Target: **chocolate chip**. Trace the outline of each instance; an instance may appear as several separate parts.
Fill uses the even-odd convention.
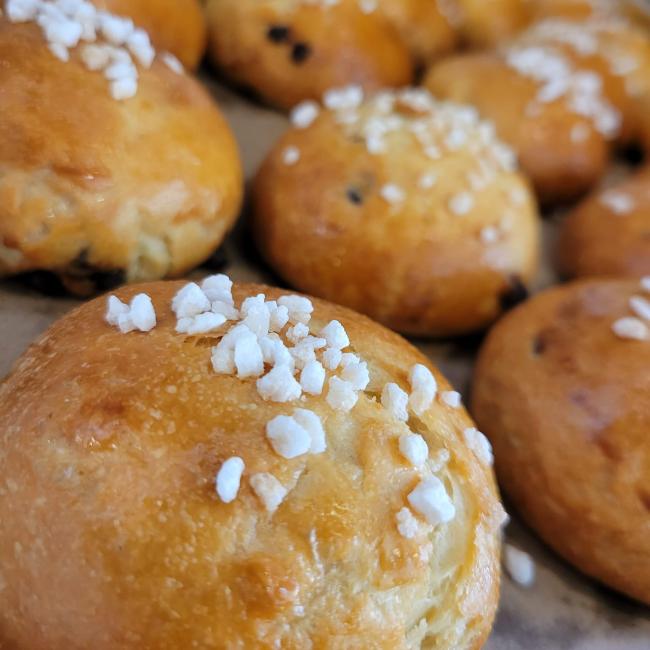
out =
[[[283,43],[288,41],[290,36],[290,30],[287,26],[277,25],[275,26],[271,26],[267,31],[267,38],[271,41],[275,43]]]
[[[352,187],[348,189],[346,194],[349,201],[354,204],[359,205],[363,203],[363,197],[361,193],[358,189]]]
[[[293,45],[291,53],[291,57],[294,62],[298,64],[303,63],[311,54],[311,47],[307,44],[302,42],[298,42]]]
[[[529,294],[528,290],[519,277],[513,275],[509,280],[510,286],[501,296],[501,306],[503,310],[508,310],[523,302],[528,298]]]

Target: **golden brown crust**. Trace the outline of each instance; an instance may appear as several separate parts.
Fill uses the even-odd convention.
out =
[[[494,445],[498,480],[524,518],[549,545],[584,572],[645,603],[650,603],[650,552],[647,541],[650,528],[650,445],[648,437],[650,409],[650,342],[617,339],[611,325],[620,318],[631,315],[628,303],[630,297],[641,292],[638,281],[618,280],[602,281],[590,280],[553,288],[525,303],[498,323],[488,336],[478,360],[473,389],[472,412]]]
[[[191,338],[176,334],[170,299],[182,285],[177,282],[124,287],[117,294],[123,301],[144,290],[153,298],[159,325],[149,333],[124,335],[104,322],[105,298],[89,302],[59,321],[21,358],[0,389],[0,514],[3,524],[0,535],[0,644],[13,650],[107,650],[247,647],[431,649],[478,648],[488,633],[498,599],[498,525],[502,515],[489,468],[479,462],[463,442],[462,430],[472,424],[463,409],[451,409],[438,400],[416,423],[432,450],[449,449],[451,460],[439,474],[451,492],[458,514],[453,521],[411,541],[396,534],[394,517],[417,476],[401,460],[394,443],[404,425],[389,416],[374,398],[386,380],[405,386],[410,366],[429,362],[402,338],[343,308],[316,300],[312,325],[319,327],[334,317],[345,325],[355,351],[370,363],[371,384],[350,414],[335,413],[320,395],[300,403],[321,415],[327,431],[328,451],[287,461],[274,454],[264,436],[265,423],[280,413],[291,413],[294,406],[261,401],[253,381],[213,373],[209,360],[216,335]],[[291,491],[274,515],[265,514],[248,483],[248,476],[271,470]],[[226,458],[239,454],[247,465],[237,500],[226,506],[214,494],[214,474]],[[235,304],[261,290],[272,300],[284,292],[266,287],[243,284],[234,288]],[[420,554],[426,541],[434,543],[430,560]],[[436,372],[441,391],[449,384]]]
[[[100,8],[104,8],[116,14],[130,17],[136,25],[145,29],[149,34],[155,46],[159,49],[171,52],[190,70],[196,70],[206,49],[207,35],[207,27],[203,9],[197,0],[128,0],[93,0],[93,4]]]
[[[473,47],[483,48],[499,46],[522,30],[529,23],[531,16],[530,3],[525,0],[457,0],[460,11],[460,32],[465,42]]]
[[[356,309],[397,330],[418,335],[455,335],[480,329],[495,320],[511,292],[527,284],[536,270],[538,251],[538,224],[533,200],[523,177],[515,171],[496,171],[481,189],[473,189],[470,180],[484,169],[485,150],[473,150],[479,139],[477,125],[469,130],[468,143],[455,152],[444,151],[444,142],[459,129],[451,129],[435,136],[443,154],[431,161],[410,130],[409,119],[418,116],[409,107],[395,108],[392,119],[405,120],[401,129],[389,136],[390,144],[382,155],[370,154],[361,134],[373,118],[374,99],[361,108],[362,122],[346,131],[332,112],[324,112],[309,129],[291,129],[276,145],[258,173],[253,190],[253,230],[261,251],[276,271],[292,285]],[[473,204],[468,214],[455,214],[451,208],[454,198],[466,193]],[[402,203],[392,204],[381,195],[387,185],[395,185],[405,194]],[[288,146],[300,151],[300,160],[294,165],[285,165],[284,156]],[[431,173],[436,183],[430,188],[419,187],[422,179]],[[495,240],[485,243],[484,228],[494,231]],[[464,109],[453,107],[458,114]]]
[[[38,27],[32,24],[13,25],[0,18],[0,143],[0,276],[34,270],[50,270],[66,278],[84,276],[88,271],[119,272],[129,281],[180,275],[207,258],[220,242],[238,214],[242,195],[242,176],[236,143],[224,119],[202,86],[186,75],[178,75],[157,59],[150,70],[141,69],[137,96],[122,102],[112,99],[108,82],[101,73],[87,71],[74,49],[69,63],[63,63],[49,52]]]
[[[596,192],[569,214],[562,227],[559,244],[560,265],[563,273],[570,277],[593,276],[641,276],[650,274],[650,169],[646,168],[612,187]]]
[[[209,50],[212,60],[228,77],[252,89],[265,100],[278,107],[289,108],[306,99],[319,99],[327,89],[357,83],[370,90],[407,85],[413,78],[413,62],[407,48],[395,29],[376,13],[368,15],[361,12],[356,0],[345,0],[330,8],[302,4],[297,0],[285,0],[281,2],[241,0],[210,0],[207,7],[210,38]]]
[[[541,200],[545,203],[565,201],[580,195],[592,186],[604,173],[608,158],[609,148],[605,139],[588,120],[569,111],[562,100],[546,103],[533,113],[528,109],[540,89],[536,82],[521,75],[509,66],[497,54],[467,54],[448,58],[432,66],[423,83],[435,96],[476,106],[481,115],[493,122],[500,137],[516,151],[521,168],[530,178]],[[583,135],[579,141],[575,141],[576,129]]]

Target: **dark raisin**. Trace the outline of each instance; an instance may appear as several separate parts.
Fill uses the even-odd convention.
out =
[[[645,158],[643,150],[636,142],[628,145],[620,151],[620,156],[623,161],[624,162],[632,166],[639,166],[644,162]]]
[[[284,43],[288,41],[290,37],[290,30],[288,27],[279,25],[269,27],[267,31],[267,38],[271,41],[275,43]]]
[[[512,308],[523,302],[528,298],[529,294],[528,290],[519,277],[513,275],[509,280],[510,286],[501,296],[501,306],[504,311]]]
[[[90,294],[97,292],[109,290],[126,282],[126,274],[124,270],[120,269],[115,269],[99,268],[93,265],[89,261],[91,249],[88,247],[81,249],[66,271],[62,276],[64,285],[71,293]],[[76,283],[87,285],[88,289],[80,289],[76,288]]]
[[[125,270],[115,269],[114,270],[96,271],[91,274],[90,278],[97,291],[101,292],[112,289],[126,282],[126,274]]]
[[[350,187],[347,191],[347,197],[350,202],[354,204],[359,205],[363,203],[363,197],[361,193],[358,189]]]
[[[204,263],[203,266],[211,270],[220,271],[225,270],[230,264],[230,262],[224,247],[221,247],[214,252]]]
[[[75,258],[71,264],[73,268],[83,271],[89,268],[88,258],[89,256],[90,250],[88,247],[84,247],[84,248],[80,250]]]
[[[61,275],[60,279],[63,286],[68,293],[81,297],[89,297],[95,294],[112,289],[126,282],[126,273],[122,270],[115,269],[111,270],[102,270],[98,269],[94,270],[90,267],[85,272],[80,272],[76,269],[70,267],[69,272]]]
[[[298,42],[293,45],[291,53],[291,57],[294,62],[298,64],[303,63],[311,54],[311,47],[307,44],[302,42]]]
[[[541,356],[545,351],[547,346],[547,342],[544,337],[542,333],[540,333],[533,339],[532,344],[532,351],[535,356]]]

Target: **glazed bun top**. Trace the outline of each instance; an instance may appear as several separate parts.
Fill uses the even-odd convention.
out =
[[[131,17],[135,24],[148,32],[157,48],[173,53],[190,71],[196,69],[204,53],[207,40],[207,28],[203,8],[197,0],[93,0],[93,4],[99,8],[104,8],[118,15]]]
[[[0,193],[3,215],[0,219],[0,241],[11,250],[0,256],[0,274],[46,268],[61,270],[81,258],[97,268],[124,269],[126,279],[148,279],[183,272],[209,255],[236,218],[241,200],[242,174],[235,139],[220,112],[202,86],[184,72],[172,55],[156,53],[142,30],[131,31],[125,43],[124,22],[117,18],[97,30],[97,15],[92,13],[88,23],[57,16],[40,26],[10,3],[4,17],[0,17],[0,168]],[[91,29],[86,42],[75,29]]]
[[[503,514],[493,485],[490,450],[442,376],[417,351],[397,335],[344,308],[256,285],[230,286],[225,276],[214,276],[201,286],[160,283],[123,288],[109,303],[107,324],[106,298],[87,303],[55,324],[22,358],[0,388],[0,471],[12,497],[0,499],[3,532],[0,536],[0,632],[16,650],[136,649],[267,647],[478,648],[487,635],[497,602],[499,527]],[[315,359],[336,370],[318,371]]]

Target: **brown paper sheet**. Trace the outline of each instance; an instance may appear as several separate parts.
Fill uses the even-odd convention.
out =
[[[650,650],[650,610],[614,594],[577,573],[546,548],[514,518],[507,530],[507,540],[533,554],[537,564],[537,581],[531,589],[523,589],[504,576],[500,610],[493,634],[486,647],[491,650]],[[11,281],[0,282],[0,378],[8,372],[13,362],[37,335],[54,320],[77,304],[74,300],[43,296]],[[209,81],[237,136],[243,157],[246,176],[249,180],[271,145],[287,126],[286,117],[251,103]],[[436,362],[459,390],[466,393],[478,339],[465,339],[461,341],[437,343],[416,341],[417,345]],[[225,243],[226,272],[235,280],[258,280],[274,282],[273,276],[260,264],[241,224]],[[548,262],[538,278],[539,288],[554,281],[549,261],[556,225],[550,219],[544,226]],[[205,275],[205,269],[196,272]]]

